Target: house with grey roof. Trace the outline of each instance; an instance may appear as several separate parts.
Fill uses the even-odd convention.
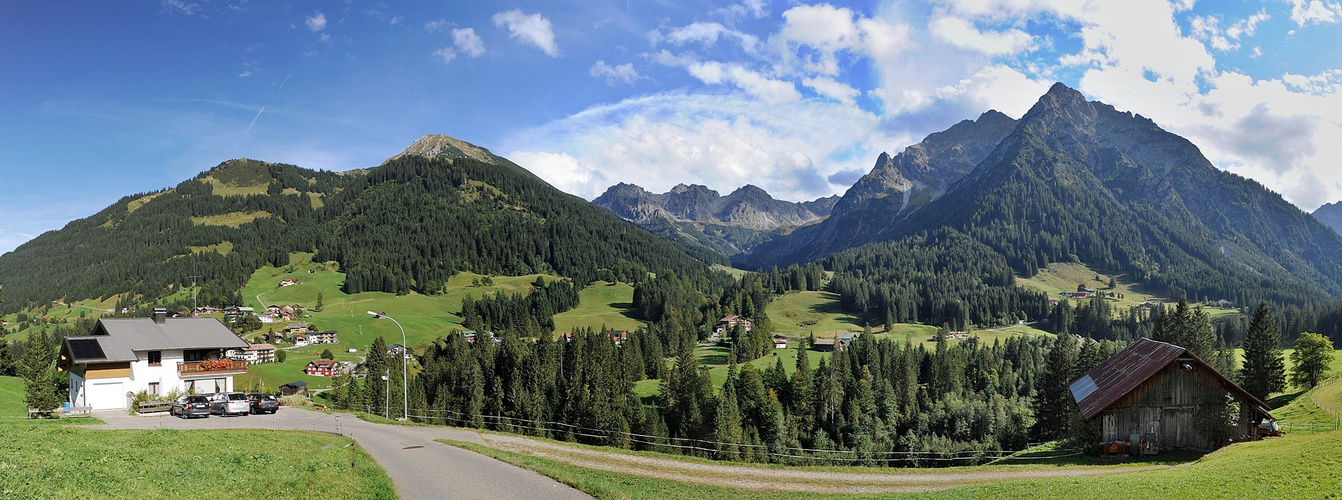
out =
[[[247,362],[227,359],[225,350],[249,348],[249,344],[241,339],[215,318],[168,318],[166,309],[155,309],[153,316],[146,318],[100,319],[88,336],[64,338],[58,362],[59,369],[69,372],[69,402],[74,406],[88,406],[95,410],[128,409],[133,394],[143,391],[164,397],[174,389],[206,394],[234,390],[233,376],[247,372]]]

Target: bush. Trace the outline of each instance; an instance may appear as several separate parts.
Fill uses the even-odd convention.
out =
[[[287,359],[287,351],[285,350],[277,349],[275,354],[275,358],[277,363],[284,363]]]

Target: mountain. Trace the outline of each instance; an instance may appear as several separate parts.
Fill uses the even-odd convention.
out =
[[[954,183],[974,169],[1015,126],[1016,121],[1002,113],[989,110],[975,120],[964,120],[942,132],[931,134],[920,143],[909,147],[897,155],[881,154],[872,170],[857,181],[835,204],[829,217],[821,224],[801,228],[786,238],[781,238],[755,250],[746,263],[801,262],[817,259],[864,243],[886,239],[894,227],[892,221],[902,220],[931,201],[941,197]]]
[[[267,264],[285,266],[291,252],[313,252],[318,261],[335,261],[344,273],[346,292],[371,291],[437,293],[447,278],[461,270],[498,274],[556,273],[583,282],[649,270],[695,274],[724,259],[706,250],[695,250],[700,260],[678,247],[578,198],[559,191],[521,167],[484,149],[446,136],[427,135],[379,166],[339,174],[246,159],[227,161],[171,189],[128,196],[96,214],[37,237],[0,258],[0,282],[5,294],[6,313],[63,300],[117,297],[128,305],[162,300],[193,279],[203,282],[200,299],[205,303],[238,303],[237,291],[256,269]]]
[[[1302,304],[1322,296],[1342,297],[1342,237],[1258,183],[1215,167],[1188,140],[1163,130],[1147,118],[1087,100],[1078,92],[1058,83],[1019,120],[1010,123],[990,113],[933,136],[893,158],[884,158],[860,183],[867,191],[846,194],[828,220],[760,247],[750,257],[758,265],[805,261],[871,241],[893,241],[926,234],[963,234],[1001,254],[1017,275],[1030,276],[1051,262],[1080,262],[1113,274],[1126,274],[1157,293],[1243,300],[1261,298]],[[928,173],[937,174],[946,187],[943,193],[925,179]],[[903,185],[888,180],[899,177],[910,181]]]
[[[1342,233],[1342,202],[1335,202],[1326,204],[1321,206],[1312,213],[1315,219],[1339,233]]]
[[[653,194],[636,185],[621,183],[610,188],[591,202],[662,237],[690,246],[699,245],[729,256],[749,249],[760,242],[786,233],[798,226],[814,222],[828,216],[839,197],[834,196],[798,203],[777,200],[756,185],[746,185],[725,196],[702,185],[677,185],[667,193]]]

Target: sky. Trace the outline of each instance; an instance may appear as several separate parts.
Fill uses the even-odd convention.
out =
[[[1194,142],[1217,167],[1255,179],[1306,211],[1342,198],[1342,76],[1342,5],[1334,0],[1119,1],[1003,0],[822,3],[771,0],[685,1],[371,1],[144,0],[120,2],[0,2],[0,253],[98,211],[124,197],[171,187],[227,160],[243,157],[336,171],[375,166],[427,133],[448,134],[509,158],[565,191],[590,200],[621,181],[662,193],[680,183],[705,185],[725,195],[746,183],[760,186],[777,198],[798,201],[841,193],[867,171],[881,152],[897,153],[928,135],[992,108],[1018,118],[1056,81],[1123,110],[1141,114]]]

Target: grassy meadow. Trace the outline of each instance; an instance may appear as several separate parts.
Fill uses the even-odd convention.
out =
[[[348,438],[324,433],[255,430],[102,430],[66,425],[69,421],[87,418],[42,421],[6,420],[0,426],[0,491],[5,497],[26,498],[191,498],[199,496],[220,478],[229,478],[246,497],[263,498],[334,497],[351,498],[396,498],[392,481],[374,460]]]

